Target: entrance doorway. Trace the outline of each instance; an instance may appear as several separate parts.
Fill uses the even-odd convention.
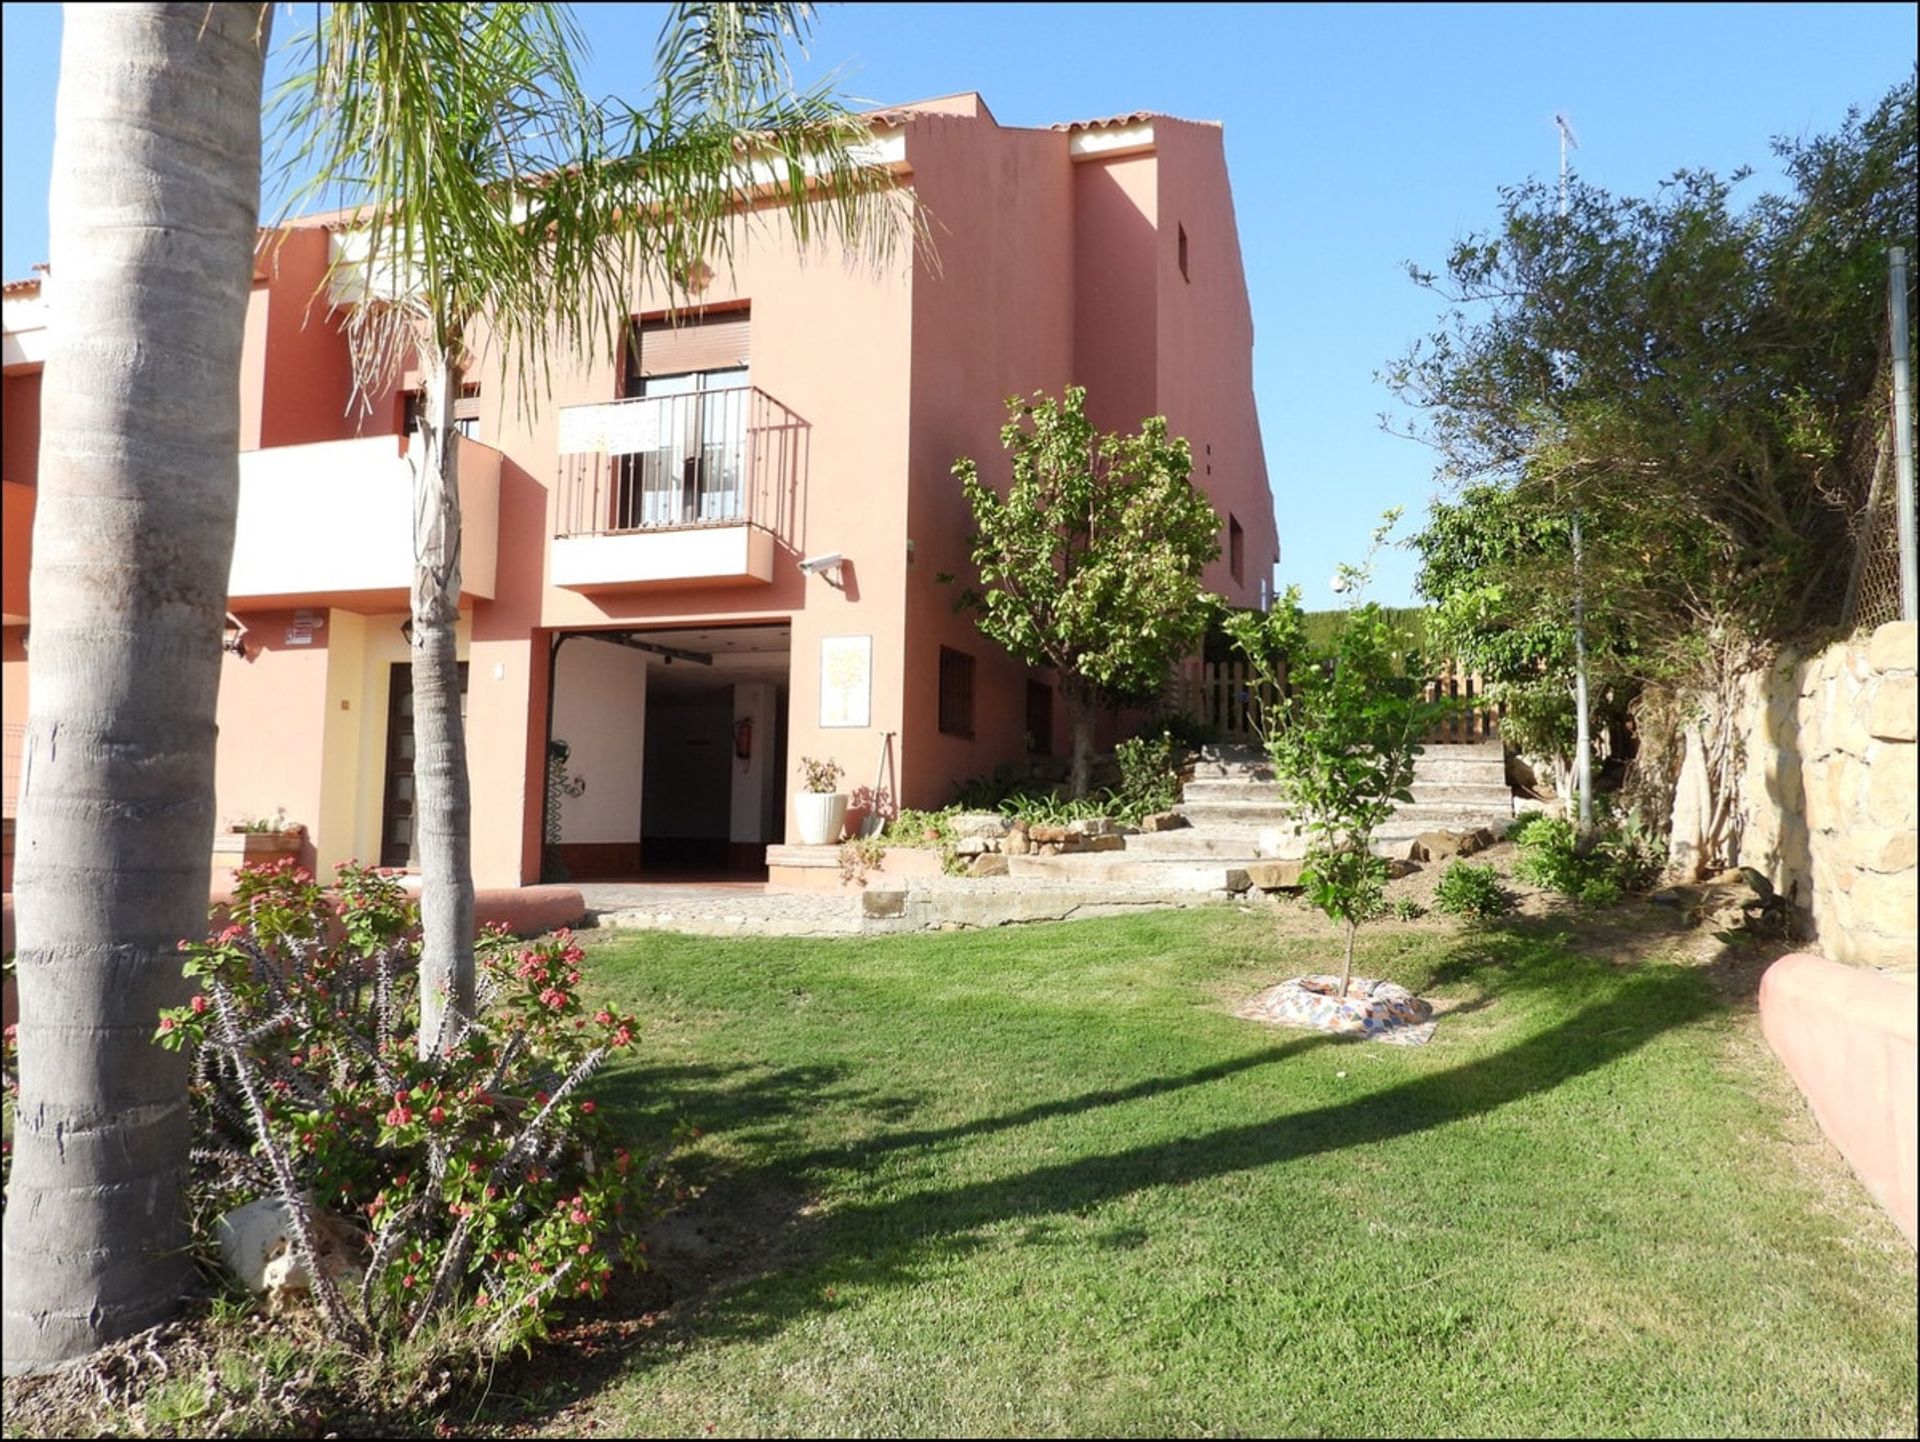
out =
[[[394,663],[390,668],[389,698],[384,770],[385,774],[379,863],[380,867],[409,868],[417,867],[417,822],[414,765],[415,757],[414,710],[410,663]],[[460,661],[457,668],[462,723],[466,720],[469,664]]]
[[[565,771],[549,789],[546,876],[556,880],[653,880],[729,876],[764,879],[766,847],[780,837],[784,819],[790,626],[784,622],[736,626],[629,628],[567,633],[556,639],[550,742],[564,743]]]

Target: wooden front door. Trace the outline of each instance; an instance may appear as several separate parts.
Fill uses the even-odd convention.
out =
[[[379,866],[409,868],[416,865],[416,818],[414,768],[415,746],[410,662],[391,665],[385,764],[385,783],[380,842]],[[468,683],[468,662],[458,664],[462,722],[466,719]]]

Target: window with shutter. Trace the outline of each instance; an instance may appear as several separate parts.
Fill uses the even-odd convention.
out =
[[[621,530],[737,521],[746,518],[744,489],[751,317],[745,309],[715,315],[639,321],[631,329],[622,390],[627,399],[658,400],[658,443],[653,449],[624,456],[619,461],[615,524]]]

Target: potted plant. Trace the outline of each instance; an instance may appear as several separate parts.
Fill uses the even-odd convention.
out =
[[[233,819],[228,823],[225,833],[214,836],[213,863],[216,871],[236,871],[243,866],[275,862],[284,859],[299,860],[306,838],[305,825],[288,821],[283,808],[270,817]]]
[[[802,758],[799,768],[803,778],[801,793],[794,798],[801,845],[825,845],[838,843],[844,826],[849,797],[836,789],[844,771],[833,759]]]

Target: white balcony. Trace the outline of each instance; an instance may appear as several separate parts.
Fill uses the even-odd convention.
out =
[[[414,572],[412,515],[413,470],[395,435],[246,451],[240,457],[240,494],[235,549],[229,580],[229,608],[238,611],[326,605],[365,614],[406,609]],[[489,600],[494,596],[499,542],[499,452],[462,437],[455,437],[462,513],[462,593]]]

